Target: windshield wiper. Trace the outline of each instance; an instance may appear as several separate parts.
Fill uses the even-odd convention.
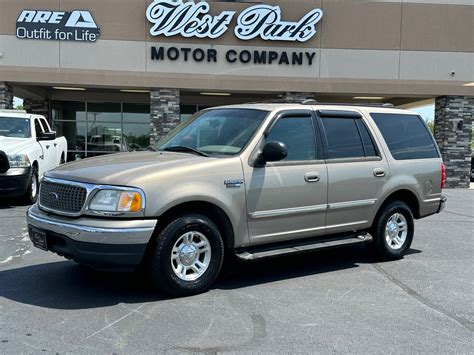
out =
[[[197,154],[204,157],[209,157],[209,155],[205,153],[194,148],[193,148],[186,146],[176,145],[178,146],[174,146],[168,147],[163,149],[163,151],[177,152],[188,152]]]

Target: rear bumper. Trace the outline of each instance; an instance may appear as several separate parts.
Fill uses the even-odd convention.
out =
[[[29,185],[31,173],[31,168],[30,167],[26,168],[11,168],[4,173],[0,173],[0,196],[11,196],[13,197],[18,196],[22,196],[26,191]]]
[[[158,220],[128,220],[81,218],[72,220],[41,212],[35,204],[27,213],[27,219],[29,230],[33,227],[46,233],[47,249],[62,256],[75,260],[80,263],[103,269],[129,270],[137,266],[142,262],[147,245],[154,231]]]

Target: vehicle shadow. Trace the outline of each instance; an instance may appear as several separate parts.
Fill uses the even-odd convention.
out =
[[[135,303],[154,302],[169,299],[169,297],[151,288],[141,273],[112,273],[93,270],[79,265],[71,261],[56,262],[29,266],[0,271],[0,296],[16,302],[47,308],[58,309],[89,309],[110,306],[122,303]],[[291,279],[354,268],[362,264],[376,262],[363,246],[353,246],[320,252],[315,252],[248,263],[233,261],[227,263],[223,271],[212,288],[216,290],[230,290]],[[422,251],[411,249],[410,253],[418,253]]]
[[[16,207],[29,207],[30,205],[20,199],[9,198],[5,197],[0,197],[0,210],[3,209],[8,209]]]

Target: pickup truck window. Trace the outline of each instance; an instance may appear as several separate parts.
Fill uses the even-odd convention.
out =
[[[227,155],[231,156],[239,154],[253,136],[260,125],[268,114],[267,111],[248,109],[215,109],[207,111],[203,111],[180,125],[157,143],[156,147],[159,151],[176,147],[189,147],[209,155]]]
[[[286,144],[288,151],[288,155],[283,161],[299,161],[316,160],[316,146],[314,134],[314,130],[311,117],[291,117],[279,119],[272,128],[265,141],[278,141]]]
[[[16,118],[6,117],[0,117],[0,136],[15,138],[30,138],[31,136],[30,127],[30,123],[29,119]]]
[[[49,125],[48,125],[46,120],[44,119],[40,119],[42,127],[43,127],[44,132],[50,132],[49,127]]]
[[[37,137],[41,136],[43,132],[43,130],[39,120],[38,119],[34,119],[34,123],[36,136]]]

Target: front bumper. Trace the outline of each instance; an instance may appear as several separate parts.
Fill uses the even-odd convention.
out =
[[[11,168],[4,173],[0,173],[0,195],[5,196],[20,196],[24,195],[28,188],[30,180],[31,172],[31,167],[26,168]]]
[[[129,269],[137,266],[142,262],[147,245],[151,238],[158,220],[139,219],[131,220],[89,218],[85,217],[74,219],[58,216],[41,211],[36,204],[27,211],[27,222],[29,228],[33,227],[46,233],[48,250],[68,258],[73,259],[80,263],[103,269]]]

